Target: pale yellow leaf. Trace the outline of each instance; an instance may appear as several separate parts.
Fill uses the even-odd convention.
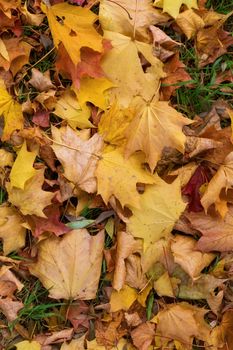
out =
[[[43,209],[47,206],[51,204],[51,201],[55,194],[51,192],[43,191],[42,187],[44,180],[44,169],[36,170],[35,175],[26,181],[24,190],[17,188],[11,186],[11,183],[7,183],[6,186],[9,198],[8,197],[9,202],[19,208],[23,215],[36,215],[40,217],[46,217],[44,213],[43,214]]]
[[[68,89],[66,89],[63,95],[59,98],[57,102],[56,101],[55,110],[52,112],[61,118],[67,121],[68,124],[74,129],[78,127],[80,129],[93,127],[92,123],[88,120],[90,116],[90,112],[89,108],[85,105],[80,106],[80,104],[75,94],[72,90]]]
[[[142,249],[142,245],[140,241],[141,240],[135,240],[133,236],[123,231],[119,231],[117,234],[117,247],[116,258],[114,274],[113,283],[113,288],[119,291],[123,286],[125,282],[126,272],[125,260],[129,257],[129,255],[136,252],[140,252]]]
[[[23,221],[22,219],[15,209],[11,207],[0,206],[0,237],[3,241],[3,250],[5,255],[7,255],[13,251],[16,251],[24,246],[25,242],[26,229],[23,226]]]
[[[140,196],[137,191],[136,186],[137,182],[151,184],[155,182],[154,177],[144,170],[141,164],[143,161],[142,157],[138,154],[132,156],[127,160],[124,159],[121,149],[117,148],[117,149],[106,148],[102,155],[101,161],[99,160],[96,172],[98,192],[102,197],[106,205],[113,194],[120,202],[122,206],[129,205],[133,207],[140,207]]]
[[[77,339],[73,339],[70,343],[63,343],[60,350],[83,350],[85,349],[84,344],[85,339],[85,335]]]
[[[172,230],[176,222],[179,218],[181,214],[185,209],[186,205],[183,201],[181,195],[181,189],[179,179],[175,180],[172,184],[168,184],[156,175],[155,178],[155,185],[147,186],[144,193],[140,195],[140,209],[130,207],[133,214],[129,219],[129,223],[127,223],[127,230],[136,237],[143,238],[144,242],[144,250],[146,250],[149,246],[163,237],[167,237]]]
[[[88,140],[83,140],[76,131],[67,126],[59,129],[52,126],[52,135],[54,142],[52,147],[57,157],[61,163],[64,169],[64,176],[70,181],[77,185],[82,189],[90,193],[96,192],[96,185],[95,170],[100,157],[103,145],[102,137],[97,133]]]
[[[198,9],[197,0],[163,0],[163,11],[166,12],[173,17],[176,18],[178,15],[179,14],[181,5],[184,4],[190,9],[191,8],[193,8]]]
[[[28,151],[26,142],[25,140],[21,148],[13,165],[10,175],[11,186],[19,188],[23,190],[25,185],[26,181],[36,174],[36,171],[34,167],[33,169],[33,164],[38,153],[38,150],[36,149],[31,152]]]
[[[116,98],[120,107],[127,108],[134,97],[139,95],[147,101],[149,101],[158,92],[160,80],[165,74],[162,69],[163,65],[161,61],[156,58],[153,54],[153,46],[146,43],[135,40],[121,34],[108,31],[105,31],[104,38],[110,40],[113,47],[104,57],[102,61],[102,66],[106,75],[113,83],[115,87],[111,88],[110,95],[114,101]],[[144,73],[140,60],[139,54],[142,54],[151,65]]]
[[[42,11],[45,13],[48,19],[49,27],[53,36],[54,44],[57,48],[61,41],[74,64],[77,64],[80,60],[80,49],[83,47],[89,47],[96,51],[100,52],[102,49],[102,36],[97,33],[92,24],[97,20],[97,16],[90,10],[86,8],[76,6],[66,3],[60,3],[53,6],[47,7],[43,4],[41,4]]]
[[[38,262],[30,266],[30,272],[40,279],[45,288],[49,290],[50,297],[56,299],[82,299],[86,300],[95,298],[97,290],[101,271],[102,257],[104,245],[104,231],[101,231],[96,235],[92,237],[86,229],[78,229],[65,234],[62,238],[54,237],[42,241],[38,247]]]
[[[154,287],[156,292],[159,296],[165,296],[172,297],[172,298],[176,296],[175,290],[177,286],[178,280],[169,276],[168,272],[166,271],[163,275],[158,278],[154,283]]]
[[[15,345],[17,350],[41,350],[41,344],[36,341],[31,341],[25,340],[16,344]]]
[[[161,10],[155,9],[152,5],[150,1],[146,0],[117,0],[113,2],[106,0],[101,0],[100,4],[99,13],[100,22],[103,29],[104,30],[120,33],[127,36],[132,37],[142,37],[145,41],[149,38],[148,27],[152,24],[164,23],[170,18],[161,12]]]
[[[11,166],[13,165],[14,160],[13,153],[11,153],[3,149],[0,149],[0,167]]]
[[[2,39],[0,37],[0,55],[2,55],[2,56],[5,60],[10,61],[10,59],[9,54],[5,45]]]

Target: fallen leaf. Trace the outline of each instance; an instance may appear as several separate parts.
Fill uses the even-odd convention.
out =
[[[51,232],[55,234],[57,236],[61,235],[70,231],[70,228],[60,221],[60,211],[58,207],[54,205],[53,205],[44,209],[44,213],[46,216],[46,218],[38,217],[34,215],[29,215],[26,217],[27,221],[29,224],[32,231],[32,233],[35,237],[39,237],[42,233],[47,232]]]
[[[111,106],[108,110],[106,110],[102,116],[98,125],[98,131],[102,136],[105,142],[109,143],[113,145],[121,146],[125,141],[125,131],[132,120],[134,116],[132,110],[128,109],[120,109],[116,101]]]
[[[212,300],[214,300],[215,294],[215,290],[219,287],[223,287],[225,281],[227,280],[215,278],[214,276],[207,274],[201,274],[198,279],[194,280],[196,281],[190,280],[185,283],[181,283],[179,287],[179,291],[178,296],[179,298],[193,300],[206,299],[208,300],[212,295]]]
[[[144,241],[144,250],[146,250],[149,246],[163,237],[167,237],[172,230],[176,222],[186,207],[186,204],[182,201],[180,185],[179,179],[175,180],[172,184],[168,184],[157,176],[155,178],[155,185],[147,186],[145,192],[140,196],[141,198],[140,202],[141,206],[139,209],[131,208],[133,214],[129,219],[129,223],[127,223],[127,230],[136,237],[142,238]]]
[[[221,28],[219,28],[219,23],[217,23],[211,27],[203,28],[198,31],[196,39],[196,48],[199,59],[199,67],[203,67],[215,61],[219,57],[226,53],[229,46],[233,44],[233,39],[230,33],[226,32]]]
[[[41,8],[46,15],[48,19],[49,26],[53,37],[55,47],[59,48],[58,47],[61,42],[62,42],[65,48],[68,53],[74,64],[77,64],[80,60],[80,49],[83,47],[89,47],[96,51],[100,52],[102,49],[102,38],[93,27],[93,23],[97,20],[97,16],[91,11],[85,8],[73,6],[67,3],[61,3],[47,8],[45,4],[41,4]],[[76,35],[71,35],[73,31]]]
[[[125,282],[130,286],[137,289],[138,290],[144,290],[145,286],[147,286],[147,279],[143,271],[142,270],[141,261],[141,257],[135,254],[131,254],[126,260],[125,264],[126,268],[126,275]]]
[[[126,270],[126,261],[125,261],[132,253],[139,252],[142,250],[142,246],[140,241],[135,240],[133,236],[123,231],[119,231],[117,234],[117,247],[116,258],[114,275],[113,280],[113,288],[117,290],[118,291],[123,288],[124,282],[125,284]]]
[[[17,317],[18,311],[22,309],[24,306],[24,304],[22,302],[18,301],[14,301],[10,298],[6,297],[8,298],[0,298],[0,309],[1,311],[5,316],[9,322],[13,322]]]
[[[232,310],[227,310],[223,315],[220,325],[214,328],[211,333],[211,345],[215,346],[217,350],[218,349],[223,347],[223,349],[227,349],[227,348],[231,349],[231,345],[233,340],[232,331],[233,314]]]
[[[165,310],[159,311],[156,317],[157,321],[157,325],[156,334],[161,335],[161,340],[162,342],[170,340],[177,340],[186,345],[192,345],[194,337],[204,341],[208,341],[210,334],[210,329],[207,323],[205,322],[204,317],[208,310],[191,305],[185,302],[180,303],[167,305]],[[185,333],[184,330],[184,323],[185,325]]]
[[[153,49],[152,45],[132,39],[119,33],[105,31],[104,38],[110,40],[113,47],[104,57],[102,61],[102,67],[107,78],[111,80],[114,86],[111,90],[110,94],[113,100],[117,99],[119,107],[127,108],[134,97],[139,95],[147,101],[150,101],[155,94],[159,86],[160,78],[166,76],[162,70],[162,62],[153,55]],[[138,54],[142,54],[151,66],[144,71]]]
[[[187,73],[185,64],[179,59],[179,55],[180,54],[176,53],[164,64],[164,70],[166,74],[167,72],[167,76],[162,79],[161,83],[161,99],[167,101],[169,100],[172,95],[174,95],[176,90],[182,87],[182,83],[180,86],[179,83],[180,81],[181,83],[186,82],[193,81],[192,80],[191,76]],[[191,87],[191,83],[190,84],[184,85],[188,87],[187,88]]]
[[[13,165],[14,161],[13,153],[9,152],[4,149],[0,149],[0,167],[11,166]]]
[[[95,79],[87,77],[88,78],[82,78],[80,83],[80,87],[79,90],[75,90],[76,94],[81,105],[81,106],[85,106],[86,102],[90,102],[94,104],[96,106],[104,110],[108,107],[108,98],[106,90],[107,90],[113,87],[113,85],[111,81],[105,78],[95,78]]]
[[[68,233],[62,238],[53,237],[48,240],[43,240],[38,247],[38,262],[30,266],[30,272],[39,278],[47,290],[48,288],[50,297],[56,299],[82,299],[86,300],[95,298],[98,286],[101,269],[104,239],[104,232],[100,231],[97,235],[91,236],[86,229],[74,230]]]
[[[215,259],[215,254],[203,253],[196,250],[196,240],[190,237],[178,235],[176,235],[171,243],[171,249],[174,256],[175,262],[181,266],[185,272],[189,274],[192,279],[196,279],[200,275],[201,271],[211,263]]]
[[[69,343],[63,343],[61,347],[61,350],[83,350],[84,348],[84,344],[85,336],[83,336],[80,338],[71,340],[71,342]]]
[[[8,57],[9,55],[9,60],[5,58],[0,54],[0,67],[4,68],[5,72],[6,71],[10,70],[14,77],[18,71],[26,64],[28,63],[31,49],[31,45],[26,42],[23,41],[18,38],[10,38],[8,39],[2,39],[2,41],[7,51]]]
[[[233,235],[232,230],[233,214],[233,210],[232,206],[229,206],[229,209],[224,219],[222,219],[217,215],[209,216],[211,215],[205,215],[203,212],[199,213],[189,213],[185,215],[191,223],[192,227],[202,233],[202,235],[198,242],[197,241],[196,249],[200,250],[203,252],[219,251],[223,252],[225,251],[229,251],[233,249]]]
[[[215,203],[220,200],[219,196],[222,189],[223,188],[228,189],[232,187],[233,186],[233,182],[232,178],[233,174],[233,152],[230,152],[225,159],[223,163],[219,168],[216,173],[210,181],[201,199],[201,203],[203,206],[206,212],[211,204]]]
[[[151,344],[154,340],[155,336],[155,325],[151,323],[147,322],[145,323],[143,323],[136,328],[131,332],[132,339],[135,346],[139,349],[143,350],[147,350],[149,349]]]
[[[33,68],[32,69],[32,76],[30,80],[27,82],[30,84],[37,90],[40,92],[47,91],[51,89],[55,88],[50,78],[50,74],[49,70],[43,73],[38,70],[39,69]]]
[[[197,34],[196,33],[201,29],[204,28],[205,24],[204,20],[191,9],[189,9],[179,14],[176,19],[176,22],[181,29],[187,37],[189,39],[190,39]]]
[[[147,30],[149,25],[161,23],[166,22],[168,16],[162,13],[158,10],[154,8],[151,3],[146,0],[141,0],[139,4],[136,0],[129,1],[127,0],[119,0],[112,2],[106,0],[102,0],[100,5],[100,9],[99,13],[101,26],[105,30],[120,33],[127,36],[136,37],[134,36],[144,39],[144,40],[148,38],[148,34]]]
[[[31,341],[25,340],[21,342],[15,344],[17,350],[41,350],[41,345],[36,341]]]
[[[202,185],[208,183],[209,173],[207,168],[201,165],[199,165],[186,185],[182,190],[182,194],[187,195],[189,199],[189,203],[188,210],[194,212],[199,212],[203,210],[203,208],[201,202],[201,196],[200,189]]]
[[[48,192],[41,189],[44,181],[44,168],[36,171],[35,175],[26,181],[25,185],[24,190],[17,188],[11,186],[11,183],[7,183],[6,186],[9,198],[9,202],[19,208],[23,215],[35,215],[41,217],[46,217],[43,211],[45,207],[51,204],[51,201],[54,196],[54,193]]]
[[[7,255],[13,251],[17,251],[25,245],[25,240],[26,230],[23,226],[23,220],[15,209],[11,207],[7,207],[2,205],[0,208],[0,237],[3,241],[3,250],[5,255]]]
[[[85,77],[100,78],[104,76],[103,68],[102,70],[101,65],[101,60],[104,54],[110,50],[112,46],[109,41],[103,39],[103,52],[98,52],[86,47],[81,48],[80,52],[81,56],[81,60],[76,66],[72,61],[67,52],[62,44],[59,46],[58,55],[56,62],[56,68],[59,73],[71,79],[75,88],[80,89],[80,82],[81,78]]]
[[[18,129],[22,129],[23,127],[23,117],[21,105],[13,99],[11,95],[6,90],[2,81],[0,81],[0,115],[3,115],[5,123],[2,138],[3,142],[10,138],[12,132]]]
[[[102,138],[98,133],[93,136],[88,140],[82,140],[78,133],[67,126],[59,129],[53,127],[52,130],[53,143],[52,147],[57,157],[61,163],[64,169],[64,176],[70,181],[81,188],[89,193],[96,192],[96,185],[95,170],[97,166],[98,161],[100,157],[103,144]]]
[[[146,159],[152,172],[161,156],[164,147],[173,147],[184,153],[185,146],[184,148],[186,138],[182,131],[182,127],[193,122],[185,118],[173,108],[169,106],[167,102],[157,101],[153,101],[150,103],[145,103],[140,97],[133,102],[135,110],[135,117],[129,125],[126,131],[127,142],[125,152],[126,158],[136,151],[140,150],[144,152],[146,156]]]
[[[154,288],[156,292],[159,296],[166,296],[174,298],[178,294],[177,291],[177,286],[180,281],[181,280],[169,276],[168,272],[164,272],[155,282],[154,280]]]
[[[27,150],[27,144],[25,140],[22,146],[17,155],[17,157],[12,167],[10,175],[10,182],[12,187],[16,187],[23,190],[27,181],[36,174],[36,170],[33,166],[35,159],[38,153],[38,149],[36,149],[31,152]]]
[[[180,8],[182,4],[184,4],[189,8],[198,8],[197,4],[197,0],[163,0],[163,11],[168,13],[170,15],[176,19],[179,14]]]
[[[112,291],[110,300],[111,312],[115,312],[121,310],[125,310],[127,311],[137,298],[138,294],[136,290],[135,289],[128,286],[129,285],[124,285],[124,287],[119,291],[112,290],[114,291]]]
[[[27,8],[27,3],[25,3],[24,6],[21,6],[20,10],[23,15],[25,16],[26,22],[30,24],[30,25],[39,26],[40,26],[43,21],[44,17],[44,15],[42,14],[36,13],[38,14],[31,13]]]
[[[167,59],[175,54],[175,49],[180,43],[172,39],[163,31],[158,27],[152,26],[149,27],[153,37],[154,51],[155,56],[161,60],[164,63]]]
[[[72,90],[68,89],[67,88],[63,95],[59,98],[55,106],[55,110],[52,112],[61,118],[67,121],[67,122],[73,129],[77,128],[77,127],[81,129],[88,128],[93,126],[91,122],[88,120],[90,116],[90,112],[89,108],[85,105],[80,106],[80,104],[75,94]]]
[[[117,345],[119,340],[123,336],[127,334],[127,331],[121,324],[123,318],[123,314],[121,313],[117,313],[112,316],[112,320],[109,322],[102,322],[98,320],[96,321],[95,328],[95,332],[97,344],[102,345],[104,346],[106,350],[111,349]]]
[[[96,171],[98,195],[99,193],[102,197],[106,205],[113,194],[118,199],[122,206],[129,205],[133,207],[140,207],[140,196],[137,191],[136,186],[137,183],[154,183],[155,181],[152,175],[151,175],[143,169],[141,165],[142,161],[142,157],[139,155],[132,155],[126,162],[120,149],[105,148],[101,158],[98,163]]]

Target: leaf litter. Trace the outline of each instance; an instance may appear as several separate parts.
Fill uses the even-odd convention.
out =
[[[0,0],[0,240],[0,349],[36,350],[133,349],[145,350],[160,349],[198,349],[225,350],[233,349],[232,275],[233,247],[232,225],[233,221],[232,119],[233,65],[230,57],[233,45],[231,1],[189,0],[103,0],[99,1],[87,0]]]

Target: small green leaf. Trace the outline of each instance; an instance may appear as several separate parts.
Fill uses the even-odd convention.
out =
[[[88,219],[84,219],[82,220],[74,221],[66,224],[66,226],[67,226],[72,229],[79,229],[84,228],[88,226],[94,222],[95,220]]]

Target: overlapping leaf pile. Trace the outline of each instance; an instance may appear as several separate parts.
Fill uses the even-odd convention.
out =
[[[233,260],[233,138],[230,123],[233,113],[229,102],[217,101],[209,112],[191,119],[189,114],[183,115],[173,103],[177,89],[183,84],[192,89],[193,81],[180,57],[184,40],[194,45],[199,68],[212,64],[233,44],[233,37],[223,28],[231,13],[223,15],[205,7],[206,1],[186,0],[166,0],[160,1],[138,0],[65,1],[61,0],[41,1],[0,0],[0,103],[1,125],[0,176],[1,182],[0,237],[2,241],[0,284],[0,311],[4,315],[0,347],[6,349],[16,346],[17,350],[146,349],[231,349],[233,342],[232,282]],[[232,72],[224,67],[222,73],[215,77],[217,83],[232,81]]]

